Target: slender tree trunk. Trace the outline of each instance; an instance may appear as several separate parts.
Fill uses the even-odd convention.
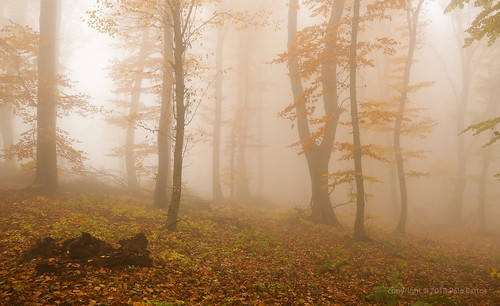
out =
[[[145,61],[147,54],[147,45],[149,41],[149,31],[146,27],[143,31],[139,53],[138,62],[139,71],[135,74],[134,83],[131,94],[131,98],[129,112],[129,119],[126,132],[125,153],[125,159],[127,178],[128,186],[129,190],[136,192],[139,190],[139,184],[137,176],[135,153],[135,133],[136,127],[135,125],[136,121],[135,117],[139,108],[139,104],[142,91],[143,73]]]
[[[336,1],[329,22],[327,33],[328,38],[325,49],[326,56],[332,59],[323,65],[322,70],[323,99],[325,112],[330,118],[325,129],[322,141],[319,145],[315,144],[312,139],[308,121],[304,98],[304,89],[299,74],[299,66],[297,58],[292,55],[296,52],[295,39],[297,31],[297,20],[298,0],[290,0],[289,4],[288,27],[288,48],[290,56],[288,64],[291,86],[295,102],[296,110],[297,126],[299,137],[302,141],[311,180],[311,187],[312,195],[311,200],[312,218],[314,222],[334,226],[340,226],[329,196],[327,174],[329,173],[328,168],[340,113],[337,102],[336,72],[337,58],[335,54],[337,45],[338,25],[343,13],[344,1]]]
[[[157,171],[154,199],[154,208],[166,209],[168,205],[168,195],[169,178],[171,175],[171,150],[170,137],[172,98],[172,68],[169,62],[173,56],[173,51],[172,30],[170,24],[169,17],[165,16],[163,35],[163,57],[162,90],[162,94],[160,111],[159,128],[157,139],[158,143],[158,173]]]
[[[408,2],[407,13],[407,19],[409,35],[409,41],[408,52],[404,69],[402,88],[399,104],[398,114],[395,121],[394,138],[394,144],[395,156],[400,192],[400,202],[401,206],[399,222],[395,230],[396,233],[405,234],[408,210],[407,188],[406,181],[406,177],[403,158],[401,150],[401,129],[407,102],[409,82],[416,43],[418,22],[419,13],[424,0],[420,0],[414,10],[411,6],[411,1]]]
[[[485,210],[486,212],[486,189],[489,166],[490,166],[493,149],[491,145],[486,148],[484,153],[483,153],[481,169],[479,181],[479,203],[478,207],[479,229],[481,231],[487,231],[486,215]]]
[[[262,200],[264,196],[264,145],[263,137],[264,139],[263,116],[264,108],[263,110],[264,94],[264,90],[260,90],[256,93],[257,97],[256,99],[257,103],[257,137],[258,141],[257,148],[257,169],[258,173],[257,180],[258,180],[257,184],[257,196]]]
[[[36,165],[36,173],[33,185],[44,189],[50,192],[56,192],[58,189],[58,178],[56,144],[56,125],[57,103],[56,74],[56,54],[57,45],[56,41],[57,31],[56,20],[57,22],[57,0],[40,0],[40,42],[38,62],[38,83],[37,120],[37,142]]]
[[[216,95],[215,114],[213,135],[214,139],[212,155],[212,196],[214,201],[223,199],[223,195],[222,190],[220,176],[220,161],[221,139],[222,109],[222,105],[223,61],[223,42],[224,30],[222,26],[219,26],[217,30],[216,62]],[[219,13],[222,13],[222,2],[221,2],[218,9]]]
[[[229,146],[230,152],[230,199],[234,199],[235,195],[235,191],[237,182],[236,183],[237,178],[236,173],[236,147],[237,149],[236,140],[236,135],[237,125],[236,120],[232,125],[230,139],[230,148]]]
[[[247,154],[248,130],[250,95],[250,72],[249,68],[251,59],[250,55],[252,46],[251,43],[251,37],[248,33],[244,33],[240,40],[239,86],[238,92],[237,121],[236,120],[237,140],[236,169],[236,177],[235,196],[238,201],[246,201],[249,196],[249,183],[247,171]]]
[[[182,9],[180,0],[176,0],[171,7],[174,35],[174,59],[173,66],[175,77],[175,95],[176,117],[176,127],[174,155],[173,184],[172,196],[168,212],[167,223],[167,230],[174,231],[177,229],[178,217],[182,188],[182,178],[183,156],[184,143],[185,121],[185,113],[186,107],[184,103],[185,91],[184,69],[183,60],[185,48],[182,26],[183,22],[181,13]]]
[[[466,128],[465,119],[467,108],[469,101],[469,95],[472,73],[472,59],[475,51],[474,47],[463,48],[463,41],[462,37],[463,29],[463,23],[461,14],[458,14],[456,20],[457,30],[457,41],[459,48],[461,63],[461,75],[462,79],[461,90],[458,102],[457,109],[457,174],[455,180],[455,190],[451,207],[451,221],[454,226],[459,227],[463,227],[462,213],[465,189],[466,187],[466,173],[467,153],[465,147],[465,135],[461,132]]]
[[[0,108],[0,128],[3,144],[4,150],[8,150],[14,143],[13,120],[12,121],[13,114],[12,109],[9,105],[5,105]],[[9,154],[5,161],[8,166],[14,169],[16,165],[15,158]]]
[[[357,195],[356,215],[354,227],[354,239],[361,241],[367,241],[371,240],[365,233],[364,219],[365,211],[365,197],[362,164],[362,157],[359,125],[357,101],[356,75],[357,69],[357,39],[359,19],[360,0],[354,0],[352,26],[350,53],[350,89],[351,111],[353,134],[353,143],[354,149],[353,153],[355,170],[356,189]]]

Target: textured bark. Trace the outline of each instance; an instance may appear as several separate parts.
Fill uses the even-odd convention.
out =
[[[357,39],[359,20],[360,0],[354,0],[352,26],[350,53],[350,90],[351,112],[353,135],[353,143],[354,149],[353,153],[355,170],[356,192],[357,197],[356,208],[356,214],[354,226],[354,239],[361,241],[369,241],[370,239],[366,234],[364,225],[365,205],[365,199],[364,184],[362,166],[362,157],[360,135],[357,100],[356,76],[357,68]]]
[[[58,190],[58,179],[56,145],[56,123],[57,101],[56,76],[56,52],[57,46],[56,42],[57,30],[56,22],[58,18],[57,15],[57,0],[40,0],[40,42],[38,62],[38,83],[37,120],[37,140],[36,163],[36,173],[33,185],[44,189],[50,192],[54,192]]]
[[[173,52],[172,29],[169,24],[171,24],[167,16],[164,26],[163,39],[163,69],[162,92],[161,106],[160,110],[159,129],[157,138],[158,144],[158,173],[157,171],[154,199],[154,207],[162,209],[166,209],[168,205],[168,195],[169,178],[171,175],[171,149],[170,136],[172,99],[172,68],[169,62],[173,56]]]
[[[395,157],[398,177],[400,194],[400,203],[401,207],[400,212],[400,217],[395,231],[396,233],[405,234],[408,210],[407,188],[403,157],[401,151],[401,128],[406,106],[410,76],[416,43],[418,22],[419,13],[424,0],[419,0],[419,1],[415,9],[407,6],[407,18],[409,34],[409,41],[408,52],[404,69],[402,88],[399,104],[398,113],[395,121],[394,138],[394,143]]]
[[[301,140],[309,170],[312,195],[311,200],[312,216],[313,222],[330,225],[341,226],[332,207],[327,186],[328,182],[327,177],[329,163],[339,117],[339,113],[336,82],[336,72],[337,60],[335,53],[337,45],[338,27],[344,8],[344,1],[336,1],[330,17],[327,33],[328,38],[324,52],[333,60],[325,62],[322,69],[323,103],[325,114],[331,118],[325,127],[323,138],[319,145],[312,142],[304,98],[304,89],[299,76],[299,66],[296,57],[292,56],[295,52],[295,38],[297,31],[297,18],[298,0],[290,0],[289,4],[288,27],[288,48],[290,56],[288,64],[291,86],[295,102],[298,133]]]
[[[134,85],[131,94],[131,98],[129,110],[129,119],[126,132],[125,153],[125,160],[128,188],[132,191],[138,192],[139,188],[139,184],[137,174],[135,155],[135,132],[136,128],[135,123],[136,123],[135,116],[139,108],[139,104],[142,91],[143,74],[145,61],[147,54],[147,44],[149,40],[149,31],[146,27],[143,31],[142,36],[137,65],[139,70],[135,75],[134,80]]]
[[[173,67],[175,78],[175,95],[176,117],[175,139],[173,177],[173,186],[172,195],[168,211],[167,222],[166,226],[168,230],[173,231],[177,230],[178,216],[182,190],[182,175],[183,155],[184,143],[185,121],[185,113],[186,107],[184,103],[185,91],[184,69],[183,60],[185,48],[182,25],[183,23],[181,12],[181,0],[171,1],[170,10],[172,14],[173,29],[174,35],[174,56]]]
[[[216,96],[214,126],[213,135],[214,139],[212,155],[212,195],[214,202],[223,198],[220,176],[220,159],[221,141],[222,107],[222,90],[223,62],[222,58],[223,46],[223,28],[219,26],[217,30],[216,62]],[[220,2],[218,10],[220,14],[222,11],[222,2]]]

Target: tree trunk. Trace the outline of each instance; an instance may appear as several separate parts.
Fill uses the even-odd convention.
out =
[[[466,128],[465,119],[467,108],[469,101],[469,95],[472,73],[472,59],[475,51],[474,47],[463,48],[463,41],[462,37],[463,29],[463,23],[461,14],[458,14],[456,19],[457,27],[457,42],[460,49],[461,69],[462,84],[460,95],[458,99],[457,114],[457,174],[455,180],[455,190],[451,207],[451,221],[454,226],[459,227],[463,227],[462,214],[464,193],[466,186],[466,165],[467,153],[465,147],[465,135],[461,132]]]
[[[249,189],[249,183],[247,171],[247,154],[248,130],[250,95],[250,72],[249,70],[251,58],[249,53],[251,52],[251,36],[245,33],[240,38],[240,53],[238,92],[237,118],[236,122],[237,140],[236,163],[236,175],[235,198],[238,200],[243,202],[248,200],[250,194]]]
[[[327,33],[328,37],[324,53],[333,60],[325,62],[322,69],[323,102],[326,115],[330,117],[330,121],[326,125],[322,141],[318,146],[311,137],[304,97],[304,89],[299,76],[299,66],[297,58],[292,56],[295,52],[295,38],[297,31],[297,20],[298,0],[290,0],[289,5],[288,26],[289,74],[296,110],[297,128],[305,154],[311,180],[312,202],[311,200],[312,218],[314,222],[334,226],[340,226],[329,196],[327,175],[331,152],[333,147],[340,112],[338,107],[336,73],[337,58],[335,54],[337,45],[338,25],[343,13],[344,1],[336,1],[329,22]]]
[[[13,114],[12,109],[9,105],[5,105],[0,108],[0,128],[3,144],[4,150],[8,150],[14,143],[13,121],[12,120]],[[15,160],[15,156],[9,155],[5,161],[7,165],[13,169],[15,168],[16,164]]]
[[[168,212],[167,222],[166,226],[168,230],[173,231],[177,230],[178,217],[182,188],[182,176],[183,158],[184,142],[185,120],[185,106],[184,102],[185,90],[184,69],[183,60],[185,48],[182,26],[183,22],[181,14],[182,9],[180,0],[176,0],[171,7],[174,35],[174,59],[173,66],[175,77],[175,95],[176,117],[176,127],[174,155],[173,184],[172,196]]]
[[[418,22],[419,13],[424,0],[419,0],[419,1],[414,11],[411,6],[411,2],[408,3],[407,12],[407,18],[409,34],[409,43],[408,52],[404,69],[402,89],[399,104],[398,114],[395,121],[394,138],[394,144],[395,156],[400,192],[400,202],[401,206],[399,222],[395,230],[396,233],[405,234],[408,210],[407,189],[403,158],[401,150],[401,127],[404,116],[407,99],[410,76],[416,43]]]
[[[56,192],[58,189],[58,175],[56,145],[56,125],[57,103],[56,72],[56,52],[57,46],[56,42],[57,30],[56,22],[58,18],[57,15],[57,0],[40,0],[40,42],[38,62],[38,83],[37,120],[37,141],[36,164],[36,172],[33,186],[40,187],[50,192]]]
[[[216,62],[216,93],[215,114],[213,135],[214,139],[212,155],[212,195],[214,202],[223,199],[223,195],[222,190],[220,176],[220,161],[221,139],[222,109],[222,89],[223,67],[223,59],[222,55],[223,51],[223,29],[220,25],[217,30]],[[218,9],[219,13],[222,13],[222,2],[221,2]]]
[[[493,152],[493,145],[489,145],[484,150],[482,158],[481,172],[479,178],[479,191],[478,208],[479,230],[484,232],[488,230],[486,220],[486,187],[488,179],[489,168],[492,160]],[[486,109],[485,110],[485,117],[488,118],[493,114],[497,113],[500,105],[500,91],[497,86],[498,82],[500,79],[500,73],[496,76],[492,75],[492,68],[490,67],[488,76],[489,84],[488,88],[489,92]]]
[[[142,34],[142,38],[137,65],[138,67],[138,71],[135,75],[134,82],[134,86],[131,93],[131,100],[129,110],[129,115],[126,132],[125,155],[125,160],[127,177],[128,189],[134,192],[139,192],[139,184],[137,176],[135,153],[135,141],[136,119],[135,117],[139,108],[139,104],[142,91],[143,74],[145,61],[147,54],[147,46],[149,39],[149,30],[145,28]]]
[[[157,139],[158,143],[158,173],[157,171],[154,199],[154,208],[166,209],[168,205],[168,191],[171,161],[171,147],[170,140],[172,88],[172,68],[169,62],[173,55],[173,51],[172,30],[170,24],[170,18],[165,16],[163,36],[163,57],[162,90],[161,106],[160,110],[159,127]]]
[[[353,153],[355,170],[356,190],[357,199],[356,210],[356,214],[354,228],[354,239],[361,241],[367,241],[371,240],[366,234],[364,225],[365,205],[365,197],[362,164],[362,157],[359,125],[357,101],[356,75],[357,69],[357,39],[359,19],[360,0],[354,0],[352,26],[350,53],[350,90],[351,112],[353,135],[353,143],[354,149]]]

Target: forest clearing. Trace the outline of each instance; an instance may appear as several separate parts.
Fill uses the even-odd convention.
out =
[[[151,201],[129,196],[107,196],[88,194],[66,194],[58,196],[39,196],[19,193],[3,193],[0,197],[0,250],[0,304],[59,305],[83,304],[88,305],[174,305],[195,304],[258,305],[281,304],[316,305],[324,304],[357,305],[379,304],[386,305],[498,305],[500,298],[500,264],[498,236],[469,233],[465,234],[437,227],[412,228],[412,234],[405,236],[393,234],[369,221],[368,226],[374,242],[355,242],[348,230],[315,225],[290,209],[270,209],[258,204],[252,207],[226,203],[214,204],[211,210],[201,209],[194,204],[186,203],[178,233],[165,230],[166,214],[147,208]],[[62,258],[34,259],[20,264],[20,255],[39,239],[49,236],[57,240],[80,236],[82,231],[110,243],[141,233],[146,235],[154,262],[152,267],[123,266],[114,270],[85,264],[69,264],[66,271],[39,274],[34,267],[41,262],[56,265]]]

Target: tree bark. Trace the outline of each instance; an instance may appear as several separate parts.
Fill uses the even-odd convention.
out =
[[[171,201],[169,206],[166,226],[168,230],[173,231],[177,230],[178,216],[182,190],[182,174],[183,158],[184,142],[185,120],[185,113],[186,107],[184,103],[185,91],[184,68],[183,61],[185,46],[182,26],[183,22],[181,13],[182,9],[180,0],[171,1],[170,9],[172,14],[174,37],[174,58],[173,67],[175,78],[175,96],[176,118],[174,158],[173,181],[173,187]]]
[[[365,199],[364,184],[362,166],[362,158],[359,123],[357,101],[356,75],[357,69],[357,39],[359,20],[360,0],[354,0],[352,26],[350,53],[350,90],[351,112],[353,135],[353,143],[354,149],[353,153],[355,170],[356,190],[357,199],[356,206],[356,214],[354,226],[354,239],[361,241],[367,241],[371,240],[366,234],[364,225],[365,205]]]
[[[137,176],[137,172],[135,154],[135,139],[136,121],[135,117],[139,108],[139,104],[142,91],[143,74],[145,61],[147,54],[147,45],[149,41],[149,31],[146,27],[143,31],[137,64],[138,68],[138,72],[135,74],[134,81],[134,85],[132,89],[129,111],[129,116],[126,133],[125,152],[125,160],[128,188],[134,192],[139,192],[139,184]]]
[[[338,106],[336,74],[337,58],[335,54],[337,46],[338,26],[343,13],[344,1],[336,1],[330,17],[327,33],[328,38],[324,52],[333,60],[324,62],[322,70],[323,102],[325,113],[330,119],[326,125],[321,143],[317,145],[311,137],[304,97],[304,89],[300,77],[299,65],[296,56],[295,38],[297,31],[297,20],[298,0],[290,0],[289,4],[288,27],[289,72],[291,85],[295,103],[297,124],[298,131],[308,166],[311,182],[311,189],[312,195],[311,200],[312,220],[317,223],[335,226],[341,226],[332,207],[328,189],[328,181],[327,177],[330,158],[333,147],[340,112]]]
[[[165,16],[163,35],[163,51],[162,94],[160,112],[159,127],[157,139],[158,143],[158,173],[157,171],[154,199],[154,208],[166,209],[168,205],[168,195],[169,179],[171,171],[171,145],[170,137],[172,98],[172,68],[169,62],[173,56],[173,52],[172,29],[170,25],[170,16]]]
[[[409,35],[409,43],[408,52],[404,69],[402,90],[399,102],[399,107],[397,116],[395,121],[394,138],[394,143],[395,157],[398,177],[400,194],[400,203],[401,207],[400,212],[400,217],[395,232],[401,234],[405,234],[408,210],[407,188],[403,157],[401,150],[401,128],[404,117],[406,106],[410,76],[416,43],[418,22],[419,13],[424,0],[419,0],[419,1],[414,11],[411,5],[411,1],[408,2],[407,13],[407,19]]]
[[[40,187],[50,192],[56,192],[58,189],[58,175],[56,145],[56,118],[57,112],[56,61],[57,47],[56,39],[57,33],[57,0],[40,0],[40,42],[38,62],[38,83],[37,120],[37,140],[36,163],[36,172],[33,187]]]

